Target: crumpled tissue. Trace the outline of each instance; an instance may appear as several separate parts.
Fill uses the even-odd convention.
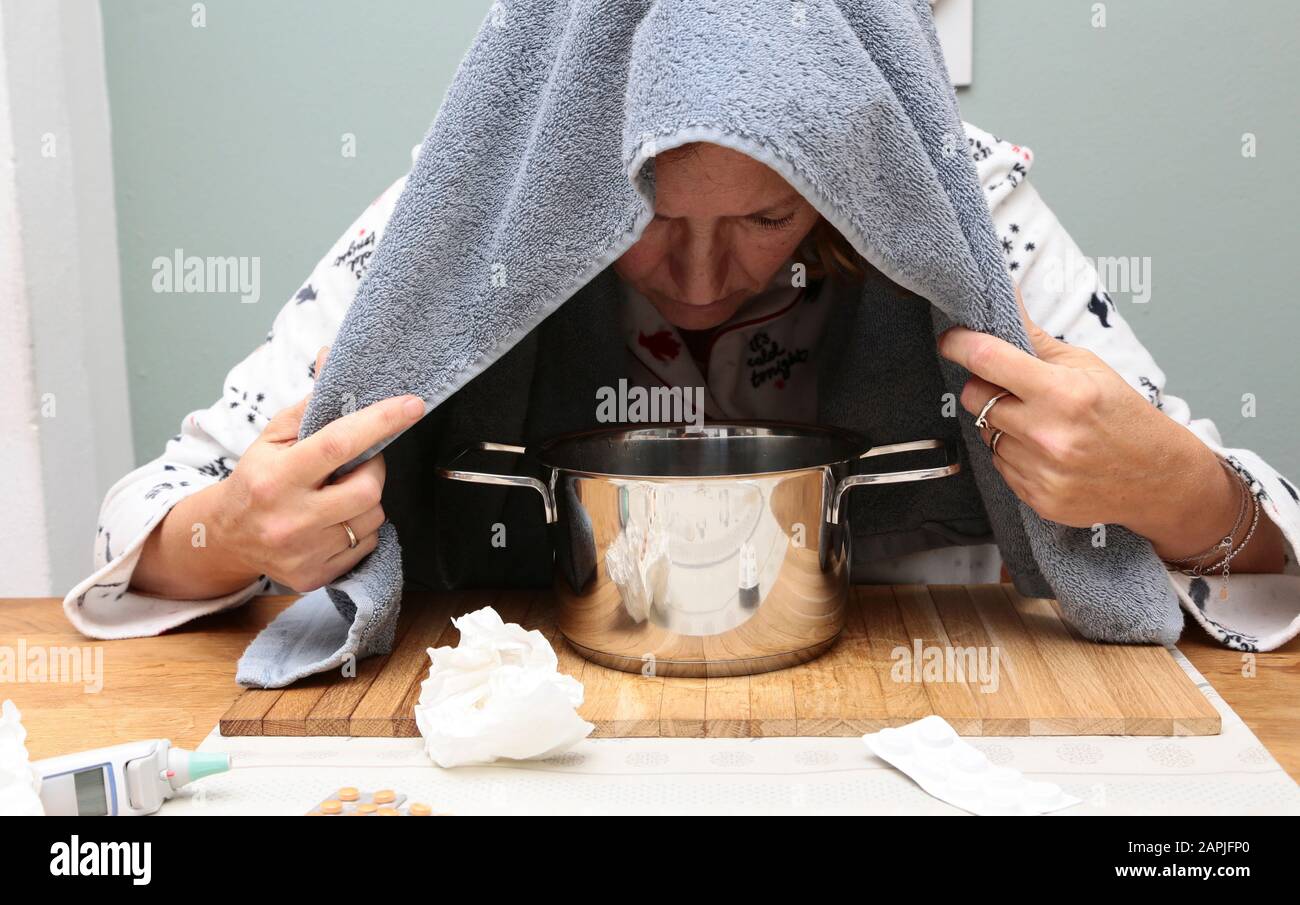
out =
[[[44,812],[39,793],[41,781],[39,773],[31,766],[25,743],[26,731],[21,722],[21,714],[12,701],[6,699],[0,706],[0,816],[42,816]]]
[[[585,692],[580,682],[559,672],[557,656],[547,639],[537,630],[527,631],[517,624],[504,622],[493,608],[486,607],[451,621],[461,633],[458,647],[428,648],[432,663],[414,711],[416,722],[431,760],[443,767],[488,763],[501,758],[518,760],[539,759],[563,752],[590,734],[595,728],[576,713]]]

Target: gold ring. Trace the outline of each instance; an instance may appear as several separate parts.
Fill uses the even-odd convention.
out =
[[[992,428],[987,419],[987,415],[994,405],[1003,397],[1011,395],[1010,391],[1005,390],[996,394],[989,400],[984,405],[976,419],[975,424],[977,428]]]
[[[349,545],[349,549],[353,549],[357,547],[359,542],[353,530],[346,520],[342,522],[342,526],[348,537]]]

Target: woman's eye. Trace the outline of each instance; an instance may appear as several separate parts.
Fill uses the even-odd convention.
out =
[[[752,222],[762,228],[776,230],[781,229],[789,225],[794,220],[794,214],[792,213],[780,218],[772,218],[755,215],[747,218]]]

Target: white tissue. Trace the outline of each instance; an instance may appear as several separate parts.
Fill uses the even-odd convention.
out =
[[[552,647],[540,632],[505,623],[494,609],[487,607],[452,620],[460,632],[459,646],[427,649],[432,661],[428,678],[421,684],[421,695],[414,714],[430,758],[442,767],[488,763],[501,758],[519,760],[543,758],[566,750],[591,733],[595,727],[578,716],[576,709],[582,704],[584,691],[579,681],[558,672],[558,660]]]
[[[993,766],[983,753],[959,737],[948,722],[935,714],[898,728],[888,728],[862,737],[872,753],[907,775],[929,794],[954,806],[978,815],[1038,815],[1079,804],[1082,800],[1067,794],[1055,783],[1028,781],[1020,771],[1007,767]]]
[[[4,700],[0,707],[0,816],[41,816],[45,813],[39,796],[40,776],[31,765],[25,743],[26,731],[21,722],[21,714],[11,700]]]

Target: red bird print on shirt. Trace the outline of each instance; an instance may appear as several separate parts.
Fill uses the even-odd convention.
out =
[[[643,332],[638,332],[638,343],[649,351],[657,360],[667,362],[675,359],[679,354],[681,347],[681,343],[670,330],[660,330],[648,336]]]

